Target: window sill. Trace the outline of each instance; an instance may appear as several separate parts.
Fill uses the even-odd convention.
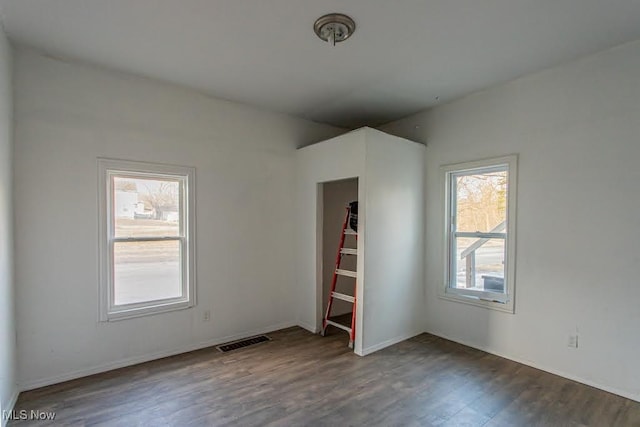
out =
[[[193,308],[195,304],[189,301],[185,301],[181,302],[173,302],[165,304],[161,304],[150,306],[112,311],[101,316],[100,321],[103,322],[110,322],[148,316]]]
[[[499,311],[511,314],[515,314],[513,300],[511,299],[505,303],[498,302],[480,299],[475,297],[470,297],[448,293],[441,291],[438,295],[440,299],[455,302],[486,308],[492,310]]]

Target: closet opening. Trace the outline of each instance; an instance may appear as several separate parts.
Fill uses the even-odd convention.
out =
[[[355,330],[353,335],[350,330],[355,327],[355,318],[354,314],[356,293],[357,252],[359,231],[357,222],[358,178],[351,178],[326,182],[319,184],[319,194],[321,210],[318,216],[321,246],[321,295],[321,311],[323,320],[320,328],[326,336],[340,335],[353,346],[352,340],[359,331]],[[331,304],[328,324],[323,321]],[[335,286],[332,299],[332,286],[335,279]],[[350,296],[355,298],[350,302]],[[346,221],[346,229],[343,230]]]

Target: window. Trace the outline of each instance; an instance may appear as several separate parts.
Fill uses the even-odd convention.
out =
[[[443,167],[445,181],[446,237],[446,278],[441,297],[505,311],[512,312],[514,307],[515,216],[517,161],[516,155],[501,158],[455,165]]]
[[[99,159],[100,253],[100,320],[108,321],[191,307],[195,304],[194,180],[195,173],[193,168],[106,159]]]

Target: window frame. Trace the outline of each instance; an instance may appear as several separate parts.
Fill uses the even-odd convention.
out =
[[[516,232],[517,171],[518,161],[518,156],[514,154],[500,157],[447,165],[441,167],[444,213],[444,285],[439,287],[439,298],[511,313],[515,313]],[[457,255],[452,253],[455,249],[452,239],[456,239],[456,231],[453,229],[456,203],[452,177],[475,172],[484,173],[504,168],[507,172],[507,195],[505,241],[505,258],[504,265],[505,271],[506,293],[455,288],[451,286],[454,265],[453,261]],[[481,238],[485,237],[500,238],[502,233],[478,233],[466,233]]]
[[[98,158],[99,238],[99,321],[105,322],[125,319],[190,308],[196,305],[195,230],[195,169],[189,167],[114,159]],[[182,297],[118,305],[114,304],[114,244],[118,242],[153,241],[168,241],[180,241],[180,261],[182,280]],[[155,237],[115,238],[115,217],[113,213],[115,192],[113,186],[113,177],[148,178],[174,180],[180,183],[180,203],[179,212],[180,218],[179,235],[175,237]]]

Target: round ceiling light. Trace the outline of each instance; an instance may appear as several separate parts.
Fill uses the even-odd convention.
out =
[[[328,14],[318,18],[314,24],[314,31],[320,39],[334,45],[347,39],[352,35],[356,27],[355,23],[352,18],[343,14],[334,13],[332,14]]]

